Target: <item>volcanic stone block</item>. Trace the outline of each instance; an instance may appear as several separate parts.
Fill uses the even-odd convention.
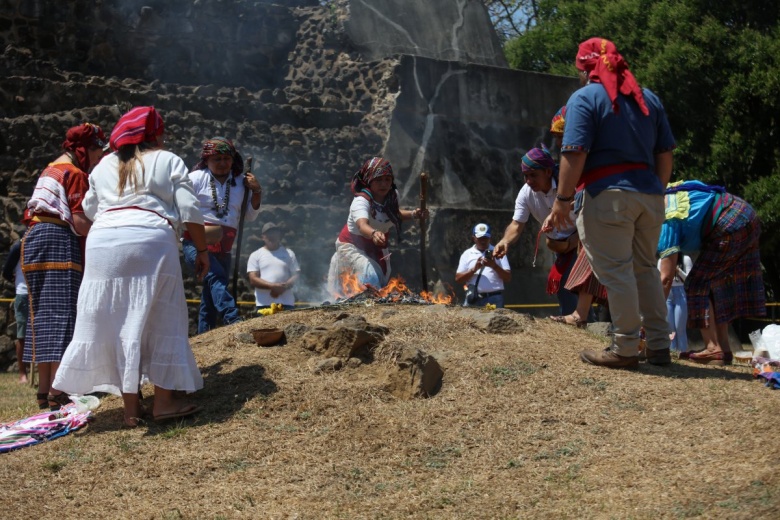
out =
[[[491,311],[463,310],[470,314],[471,324],[475,327],[489,333],[498,334],[507,334],[523,332],[523,327],[512,317],[504,313]]]
[[[308,331],[303,337],[303,347],[309,350],[322,354],[327,357],[338,357],[343,359],[347,359],[357,354],[363,349],[372,346],[377,343],[376,335],[364,330],[342,327],[330,329],[318,328]]]
[[[396,364],[396,369],[389,372],[383,389],[401,399],[410,399],[422,397],[429,397],[435,395],[441,387],[444,371],[434,357],[421,350],[413,348],[404,348],[397,357]]]

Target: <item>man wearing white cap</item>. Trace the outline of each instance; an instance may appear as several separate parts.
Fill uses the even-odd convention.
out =
[[[466,299],[464,306],[484,307],[488,304],[492,304],[499,308],[504,306],[503,292],[505,283],[511,280],[510,267],[507,258],[495,259],[492,254],[494,246],[490,244],[491,234],[490,226],[484,223],[479,223],[473,227],[472,232],[473,246],[465,251],[461,255],[455,278],[457,284],[466,283]]]
[[[300,268],[295,255],[293,251],[281,245],[282,229],[273,222],[267,222],[261,230],[261,236],[264,242],[264,246],[252,253],[248,260],[247,268],[250,285],[255,287],[256,309],[268,308],[274,303],[281,304],[285,310],[294,308],[295,297],[292,289],[300,274]]]

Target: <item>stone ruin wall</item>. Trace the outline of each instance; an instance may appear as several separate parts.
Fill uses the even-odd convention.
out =
[[[365,158],[382,154],[393,163],[405,208],[417,205],[419,172],[429,172],[431,221],[428,231],[428,279],[452,286],[459,254],[469,246],[469,229],[476,221],[488,221],[500,233],[511,218],[514,197],[521,184],[519,157],[539,141],[551,143],[546,130],[550,117],[577,86],[573,79],[508,70],[483,5],[476,0],[425,2],[389,0],[318,1],[116,0],[59,2],[20,0],[0,0],[0,221],[0,250],[5,251],[23,231],[19,219],[41,169],[58,154],[66,128],[87,120],[101,125],[108,133],[122,112],[135,105],[156,105],[166,122],[168,148],[194,166],[203,140],[214,135],[230,136],[245,157],[252,156],[264,193],[262,215],[244,229],[242,272],[249,253],[261,245],[259,229],[269,220],[286,225],[285,243],[297,253],[302,265],[301,301],[323,301],[322,285],[336,237],[345,220],[350,199],[349,179]],[[509,257],[515,273],[507,295],[508,303],[553,302],[543,293],[547,268],[530,269],[535,234],[533,225]],[[400,246],[393,249],[394,272],[402,274],[416,291],[420,289],[419,228],[406,223]],[[238,299],[254,300],[250,287],[241,279]],[[185,282],[189,299],[197,297],[197,287],[189,277]],[[3,297],[12,297],[14,288],[4,284]]]

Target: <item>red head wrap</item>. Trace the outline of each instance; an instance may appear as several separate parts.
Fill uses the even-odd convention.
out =
[[[580,70],[588,72],[590,81],[600,83],[604,86],[612,103],[614,112],[618,114],[619,108],[616,102],[618,93],[633,97],[644,115],[649,115],[649,111],[645,103],[641,89],[632,73],[628,69],[628,65],[618,52],[614,43],[605,39],[596,37],[581,43],[578,50],[576,61],[576,67]]]
[[[110,139],[110,144],[112,149],[117,150],[123,146],[133,144],[140,144],[146,142],[153,142],[164,132],[164,123],[162,119],[153,107],[149,106],[142,106],[133,108],[121,117],[112,131]]]
[[[89,123],[85,123],[71,128],[67,131],[65,140],[62,145],[63,149],[72,154],[75,158],[78,167],[83,171],[88,173],[91,165],[89,159],[89,155],[88,150],[96,148],[104,148],[106,141],[105,135],[99,126]]]
[[[244,167],[242,157],[230,139],[223,137],[215,137],[204,142],[200,160],[196,165],[194,170],[205,169],[208,158],[215,155],[230,155],[233,159],[231,171],[234,176],[240,175],[243,171]]]

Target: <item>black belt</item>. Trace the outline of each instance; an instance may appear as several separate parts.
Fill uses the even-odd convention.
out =
[[[484,298],[496,295],[499,295],[503,293],[503,291],[502,290],[498,290],[500,291],[496,291],[487,293],[478,293],[478,297],[480,298]]]

